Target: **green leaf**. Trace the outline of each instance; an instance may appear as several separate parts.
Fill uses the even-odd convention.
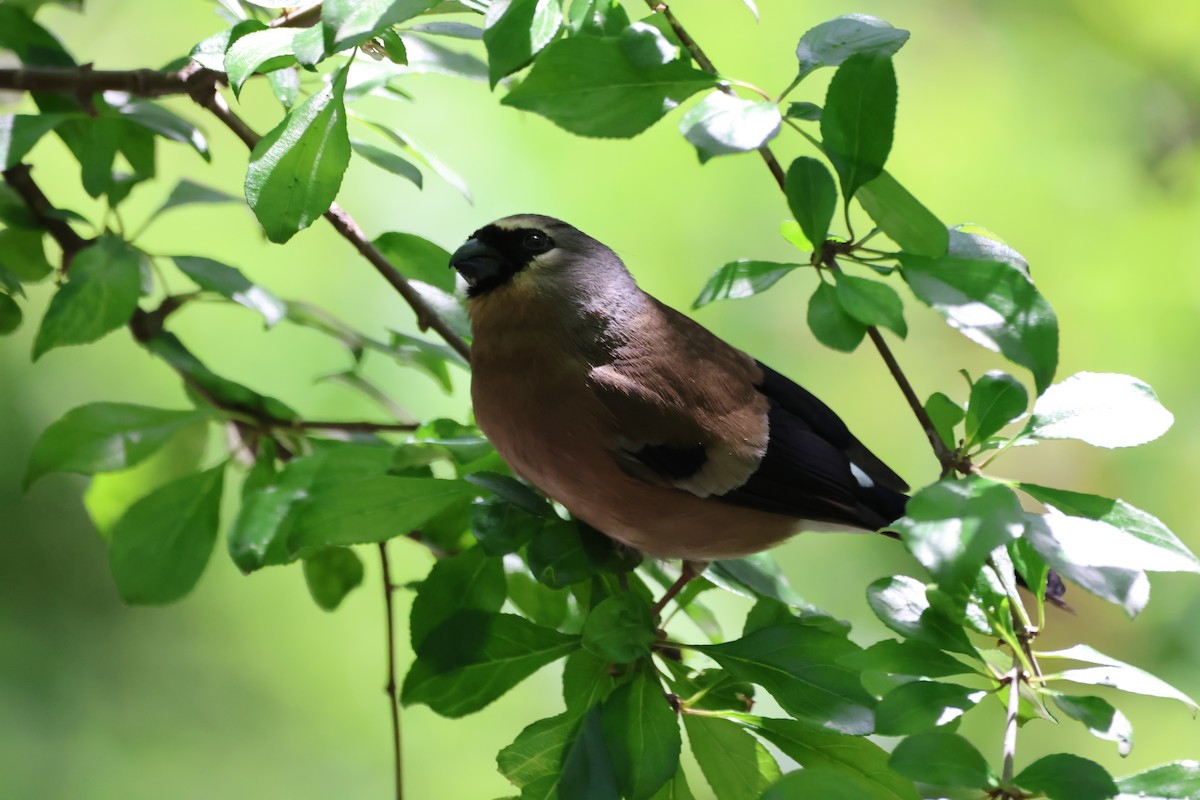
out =
[[[749,598],[769,598],[797,609],[808,610],[812,608],[789,584],[778,564],[770,553],[762,552],[738,559],[730,559],[713,562],[705,574],[708,579],[722,588]]]
[[[353,151],[371,163],[395,175],[405,178],[419,188],[423,188],[423,175],[418,167],[395,153],[370,144],[352,140],[351,145]]]
[[[629,60],[618,37],[583,36],[559,40],[546,47],[523,82],[502,100],[503,104],[540,114],[567,131],[584,136],[628,138],[641,133],[687,97],[716,83],[716,77],[695,69],[681,61],[640,68]]]
[[[491,498],[480,503],[473,504],[470,511],[471,529],[484,552],[492,556],[500,556],[515,552],[527,544],[545,523],[545,518],[531,513],[520,507],[500,498]]]
[[[601,710],[595,707],[584,716],[577,735],[565,755],[557,793],[549,792],[536,796],[566,800],[619,800],[619,793],[615,783],[614,771],[603,738],[601,723]],[[552,785],[545,788],[553,790]]]
[[[343,547],[331,547],[319,551],[303,560],[303,572],[309,592],[318,606],[328,612],[336,609],[348,593],[362,583],[364,572],[363,564],[353,550]]]
[[[613,543],[602,534],[586,526],[573,522],[551,520],[535,533],[526,550],[526,559],[530,569],[538,581],[552,588],[563,588],[587,579],[607,566],[606,562],[612,553]]]
[[[650,800],[695,800],[695,796],[692,792],[683,769],[679,769],[670,781],[665,784]]]
[[[844,776],[835,771],[821,768],[810,769],[806,768],[785,775],[760,796],[760,800],[798,800],[802,798],[822,798],[822,800],[872,800],[872,796],[858,786],[846,783]]]
[[[312,485],[325,461],[333,455],[326,451],[319,451],[311,455],[298,457],[288,462],[282,471],[273,475],[263,485],[244,489],[241,508],[228,533],[227,545],[232,560],[243,572],[248,573],[265,566],[286,563],[291,559],[286,547],[287,537],[298,513],[309,496]]]
[[[986,789],[995,784],[996,777],[984,758],[972,744],[957,734],[937,730],[920,733],[906,738],[897,745],[888,762],[891,768],[915,781],[941,786],[961,786]]]
[[[807,318],[808,325],[817,340],[826,346],[844,352],[851,352],[858,347],[865,335],[867,326],[850,315],[842,306],[837,289],[832,285],[822,281],[811,297],[808,305]]]
[[[810,102],[790,102],[784,116],[789,119],[794,119],[808,121],[818,121],[821,115],[822,107]]]
[[[901,254],[902,274],[919,300],[941,313],[949,325],[980,345],[1003,354],[1007,358],[1031,370],[1039,393],[1046,390],[1053,378],[1058,363],[1058,324],[1053,310],[1022,271],[1007,263],[951,257],[937,259]]]
[[[713,91],[683,115],[679,129],[684,138],[697,149],[701,163],[717,156],[753,151],[763,146],[778,134],[782,121],[778,105],[768,100],[747,100],[722,91]]]
[[[1100,666],[1072,669],[1047,676],[1047,680],[1064,680],[1081,684],[1109,686],[1130,693],[1176,700],[1195,711],[1200,709],[1197,703],[1189,697],[1160,679],[1140,669],[1105,655],[1086,645],[1076,645],[1065,650],[1044,652],[1037,652],[1037,657],[1046,659],[1061,658],[1084,662]]]
[[[43,476],[55,472],[68,472],[88,475],[125,469],[142,461],[154,453],[179,431],[205,418],[204,413],[194,410],[169,410],[129,404],[107,403],[93,403],[72,409],[45,430],[34,445],[24,482],[26,488]]]
[[[1133,730],[1128,718],[1104,699],[1092,696],[1080,696],[1052,693],[1052,697],[1056,705],[1062,712],[1084,724],[1093,735],[1101,739],[1117,742],[1119,752],[1122,757],[1127,756],[1131,751],[1133,740]]]
[[[1061,753],[1046,756],[1032,763],[1018,774],[1014,780],[1017,785],[1032,791],[1043,793],[1051,800],[1108,800],[1118,793],[1118,788],[1112,777],[1097,763],[1072,754]]]
[[[898,29],[881,19],[863,14],[849,14],[824,22],[807,31],[800,39],[796,51],[801,78],[819,67],[840,65],[851,56],[858,53],[866,53],[888,56],[895,54],[909,38],[908,30]]]
[[[1164,765],[1118,779],[1117,783],[1121,793],[1117,800],[1191,800],[1200,795],[1200,762],[1193,760],[1185,760]]]
[[[1024,257],[994,233],[980,226],[972,224],[961,224],[949,229],[949,255],[966,260],[994,261],[1008,264],[1020,271],[1028,277],[1030,273],[1028,262]]]
[[[793,220],[784,220],[780,226],[780,235],[797,249],[810,255],[815,248],[813,244],[809,242],[799,224]]]
[[[837,206],[837,190],[833,177],[821,161],[808,157],[799,157],[792,162],[786,173],[785,192],[789,208],[809,242],[819,245],[827,238],[830,224]]]
[[[283,107],[285,111],[291,111],[299,97],[300,84],[298,70],[294,67],[285,67],[266,74],[267,80],[273,94]]]
[[[616,687],[618,681],[611,672],[609,662],[581,648],[568,656],[564,663],[563,674],[563,698],[568,711],[580,715],[606,699]]]
[[[908,549],[926,568],[944,591],[970,589],[978,572],[994,549],[1018,538],[1025,527],[1025,513],[1011,488],[973,475],[964,480],[943,480],[925,487],[908,501],[904,516],[891,525],[899,533]]]
[[[349,65],[338,71],[330,82],[292,111],[254,147],[245,181],[246,199],[271,241],[278,243],[285,242],[328,210],[338,192],[351,152],[346,126],[343,96]]]
[[[836,290],[838,301],[845,312],[863,325],[887,327],[903,339],[907,334],[907,327],[903,314],[903,305],[895,290],[886,284],[873,280],[841,273],[836,276]]]
[[[568,654],[578,646],[578,639],[529,622],[517,616],[461,609],[428,634],[417,651],[417,657],[403,682],[402,701],[405,706],[423,703],[442,716],[456,718],[483,708],[540,668]]]
[[[843,660],[844,665],[862,671],[879,671],[894,675],[935,678],[974,672],[972,668],[940,649],[915,639],[898,640],[888,639],[876,643],[860,653],[854,654]]]
[[[506,567],[505,576],[508,599],[527,619],[541,625],[570,632],[578,630],[581,624],[577,611],[569,603],[570,593],[551,589],[536,581],[528,570],[522,565],[515,565],[510,562]]]
[[[692,751],[717,800],[759,800],[763,791],[781,776],[780,768],[771,753],[747,730],[734,722],[717,717],[684,714],[682,717]]]
[[[449,267],[450,253],[443,248],[415,234],[396,232],[388,232],[377,237],[373,242],[396,268],[409,279],[421,281],[448,292],[455,291],[454,273]]]
[[[412,604],[410,620],[410,634],[414,651],[419,651],[426,637],[459,610],[471,609],[486,612],[498,612],[506,599],[506,585],[504,568],[501,559],[489,557],[480,547],[473,547],[455,556],[438,560],[420,585]]]
[[[1028,406],[1028,396],[1024,386],[1012,376],[1002,371],[990,371],[972,383],[969,405],[966,412],[965,432],[968,446],[984,442],[1003,427],[1023,414]]]
[[[801,265],[740,259],[726,264],[713,273],[692,305],[693,310],[718,300],[746,298],[765,291],[770,288],[782,278]]]
[[[668,703],[655,673],[642,669],[630,681],[618,687],[602,705],[600,715],[601,728],[619,789],[627,800],[649,800],[657,790],[669,781],[679,768],[681,739],[678,716]]]
[[[846,638],[798,621],[759,629],[736,641],[715,645],[693,646],[739,678],[759,685],[768,690],[788,713],[797,718],[831,730],[857,735],[871,732],[873,727],[872,707],[875,701],[861,686],[858,673],[842,665],[841,659],[862,649]]]
[[[965,412],[957,403],[943,393],[935,392],[927,400],[924,407],[941,439],[948,448],[953,449],[957,446],[957,438],[954,433],[954,428],[965,418]]]
[[[803,767],[801,774],[811,771],[836,775],[841,784],[872,800],[917,800],[919,795],[911,781],[892,771],[888,764],[888,753],[869,739],[819,731],[808,725],[790,720],[763,718],[744,718],[757,733]],[[811,795],[798,795],[824,798],[829,795],[819,793]]]
[[[93,342],[128,322],[137,306],[140,289],[140,253],[119,239],[109,236],[104,236],[75,256],[68,282],[59,289],[52,298],[34,342],[33,355],[34,360],[55,347]]]
[[[1155,517],[1119,499],[1115,500],[1098,496],[1020,482],[1019,488],[1041,502],[1056,509],[1064,514],[1104,522],[1118,529],[1123,533],[1136,538],[1165,552],[1168,562],[1156,562],[1158,569],[1165,569],[1167,564],[1173,565],[1165,571],[1183,571],[1200,572],[1200,561],[1173,532]],[[1157,567],[1142,565],[1142,569],[1153,570]]]
[[[872,180],[860,187],[855,197],[883,232],[906,252],[938,259],[947,254],[950,242],[950,233],[944,224],[901,185],[885,170]]]
[[[417,16],[436,5],[437,0],[326,0],[322,7],[321,18],[327,52],[331,54],[356,46],[395,25]]]
[[[112,108],[121,118],[170,141],[190,146],[194,150],[207,162],[212,160],[206,138],[195,125],[157,103],[107,91],[104,96],[113,104]]]
[[[890,629],[909,639],[913,639],[937,648],[979,657],[964,630],[941,610],[932,608],[927,598],[925,585],[909,576],[894,576],[876,581],[868,587],[868,601],[876,616]]]
[[[860,53],[845,59],[830,82],[820,122],[825,152],[839,175],[844,200],[848,204],[858,188],[880,176],[891,148],[896,110],[897,88],[894,70],[890,57],[874,53]]]
[[[485,28],[482,38],[488,54],[488,74],[493,89],[501,79],[525,66],[556,37],[563,24],[560,0],[498,0],[489,4],[485,18]]]
[[[880,700],[876,710],[876,732],[882,735],[904,735],[916,733],[936,726],[940,727],[956,720],[966,711],[978,703],[987,694],[981,690],[973,690],[959,685],[930,681],[916,681],[899,686],[888,693]]]
[[[658,640],[657,631],[649,604],[637,593],[630,591],[611,596],[600,602],[587,616],[582,631],[582,644],[585,649],[610,663],[621,664],[632,662],[650,653],[650,648]]]
[[[269,328],[286,316],[287,310],[286,304],[267,290],[249,281],[239,270],[208,258],[193,256],[171,256],[177,266],[203,290],[214,292],[260,314]]]
[[[0,292],[0,336],[9,335],[19,327],[24,317],[20,307],[10,295]]]
[[[558,519],[547,500],[528,485],[513,477],[485,471],[479,471],[466,476],[465,480],[490,492],[496,496],[534,515],[549,519]],[[485,446],[489,447],[484,439]]]
[[[52,272],[54,268],[46,258],[43,242],[45,231],[32,229],[28,230],[10,227],[0,230],[0,265],[21,281],[29,283],[42,280]]]
[[[1026,435],[1039,439],[1078,439],[1096,446],[1109,448],[1135,446],[1154,440],[1167,431],[1174,421],[1173,415],[1162,406],[1152,388],[1136,378],[1122,374],[1080,372],[1048,388],[1036,402]]]
[[[254,20],[247,20],[233,28],[223,64],[236,97],[247,79],[256,72],[270,72],[294,63],[293,46],[296,36],[302,29],[290,27],[270,28]]]
[[[153,605],[170,603],[188,594],[199,579],[211,554],[218,532],[224,464],[213,469],[173,481],[157,489],[131,506],[114,527],[110,538],[109,563],[121,598],[129,604]]]
[[[151,216],[151,220],[168,210],[179,206],[193,204],[214,204],[239,201],[239,199],[225,193],[182,178],[175,186],[164,203]]]
[[[0,169],[15,166],[32,149],[39,139],[66,119],[79,118],[80,115],[69,113],[58,114],[52,113],[30,115],[8,114],[0,115]]]
[[[557,716],[539,720],[525,727],[514,741],[499,752],[496,759],[499,771],[519,789],[549,777],[557,777],[566,751],[580,725],[580,715],[568,712]]]
[[[1121,606],[1131,619],[1144,608],[1149,599],[1150,586],[1144,571],[1125,559],[1133,554],[1157,565],[1164,554],[1106,524],[1056,513],[1044,515],[1028,514],[1024,538],[1052,569],[1094,594]]]

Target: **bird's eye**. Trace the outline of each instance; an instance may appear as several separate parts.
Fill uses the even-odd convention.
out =
[[[544,233],[540,231],[531,231],[524,236],[523,245],[528,251],[535,253],[540,253],[545,252],[551,249],[553,244],[549,237]]]

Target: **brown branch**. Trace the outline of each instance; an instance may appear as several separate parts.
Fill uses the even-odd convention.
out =
[[[321,13],[322,3],[318,2],[312,5],[302,8],[294,9],[272,20],[268,23],[270,27],[311,27],[319,23]]]
[[[183,70],[168,72],[149,69],[121,70],[93,70],[87,67],[73,68],[29,67],[0,69],[0,89],[19,91],[68,93],[86,98],[107,91],[122,91],[140,97],[156,97],[181,94],[195,95],[224,80],[220,73],[190,65]]]
[[[958,465],[955,455],[945,446],[916,394],[886,342],[876,327],[868,326],[867,331],[873,343],[901,390],[928,439],[945,475]],[[655,0],[645,0],[651,11],[663,15],[681,43],[701,69],[715,76],[721,76],[715,66],[674,15],[666,4]],[[786,174],[769,146],[764,144],[758,152],[780,190],[786,193]],[[718,89],[728,94],[733,94],[733,90],[726,84],[721,84]]]
[[[401,733],[399,701],[397,690],[395,655],[395,624],[393,602],[395,587],[392,582],[386,541],[378,543],[381,564],[386,616],[387,670],[387,682],[384,688],[389,700],[394,751],[394,771],[396,800],[403,800],[403,779]]]
[[[4,181],[22,200],[39,226],[47,232],[56,242],[63,252],[62,273],[68,272],[71,263],[76,254],[90,245],[92,241],[82,237],[62,218],[54,215],[55,208],[32,178],[30,166],[20,163],[2,171]]]

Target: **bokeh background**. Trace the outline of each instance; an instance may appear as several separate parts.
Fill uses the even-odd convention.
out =
[[[853,10],[874,14],[913,32],[897,59],[900,93],[898,128],[889,169],[947,223],[976,222],[997,232],[1027,257],[1062,326],[1060,378],[1081,370],[1129,372],[1151,383],[1177,419],[1163,439],[1136,450],[1104,451],[1065,441],[1010,453],[995,466],[998,474],[1123,498],[1157,515],[1198,550],[1200,450],[1200,169],[1200,16],[1192,0],[1118,0],[857,2],[760,0],[761,23],[738,0],[679,0],[673,9],[725,73],[778,92],[793,75],[795,40],[812,24]],[[35,436],[65,411],[89,400],[128,401],[183,407],[177,380],[119,332],[94,346],[55,350],[31,366],[31,339],[52,288],[31,291],[23,330],[0,342],[0,798],[387,797],[391,779],[384,671],[382,599],[376,560],[366,551],[367,581],[334,613],[321,612],[309,599],[298,567],[241,576],[220,547],[194,594],[168,609],[126,608],[115,596],[102,543],[84,512],[85,479],[53,475],[23,494],[19,482]],[[720,158],[702,167],[677,131],[678,112],[633,142],[583,140],[500,104],[485,85],[421,74],[403,84],[415,101],[376,109],[463,174],[474,190],[474,205],[432,177],[424,191],[356,160],[338,198],[370,233],[413,231],[451,248],[476,227],[500,215],[531,210],[563,217],[616,248],[646,288],[674,306],[687,307],[712,269],[738,257],[787,260],[790,249],[777,234],[787,208],[756,157]],[[817,391],[883,457],[917,486],[937,476],[923,437],[874,351],[836,354],[816,345],[803,321],[815,275],[797,271],[766,296],[709,307],[696,314],[705,325]],[[413,326],[408,309],[326,224],[318,224],[284,247],[268,245],[246,208],[230,205],[174,211],[154,224],[141,242],[151,253],[208,255],[239,267],[281,296],[314,301],[370,333]],[[347,368],[345,351],[317,334],[283,325],[267,332],[249,311],[205,304],[172,318],[178,334],[217,370],[319,417],[379,418],[378,408],[342,386],[313,379]],[[526,723],[561,710],[553,666],[484,711],[461,721],[443,721],[421,707],[404,711],[409,795],[414,798],[491,798],[510,793],[492,758]],[[1151,604],[1134,624],[1115,607],[1073,591],[1077,615],[1051,614],[1043,647],[1087,642],[1200,696],[1200,583],[1194,575],[1154,575]],[[81,61],[106,69],[165,64],[223,25],[207,0],[87,0],[85,16],[49,7],[39,17]],[[886,634],[865,605],[864,586],[880,576],[921,570],[896,544],[873,537],[808,535],[777,550],[790,580],[809,600],[855,623],[855,637],[865,644]],[[1017,766],[1062,748],[1099,761],[1117,775],[1200,754],[1200,722],[1169,701],[1110,695],[1135,724],[1136,744],[1128,759],[1072,722],[1030,725],[1022,732]],[[932,312],[910,303],[910,337],[893,346],[919,392],[965,396],[958,368],[1020,371],[945,328]],[[178,175],[239,194],[247,152],[230,134],[183,101],[170,103],[209,131],[214,159],[210,168],[186,148],[159,146],[161,181],[136,191],[124,217],[132,226],[161,201]],[[426,378],[379,361],[367,373],[417,416],[465,416],[467,375],[456,372],[456,393],[448,399]],[[61,145],[48,139],[33,152],[35,174],[55,202],[97,214],[78,186],[77,168]],[[999,704],[972,712],[965,729],[998,762],[1002,716]],[[237,109],[264,132],[280,112],[259,81]],[[426,552],[402,542],[391,547],[400,581],[419,579],[430,566]],[[816,74],[791,99],[822,101],[827,74]],[[733,635],[746,605],[731,597],[717,604]],[[805,152],[802,140],[785,132],[776,146],[782,160]],[[397,609],[403,619],[412,594],[400,592]]]

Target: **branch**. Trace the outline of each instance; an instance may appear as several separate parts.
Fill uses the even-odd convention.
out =
[[[312,27],[320,21],[322,3],[318,2],[309,6],[292,10],[272,20],[267,24],[271,27]]]
[[[0,69],[0,89],[33,92],[55,92],[75,94],[85,101],[93,95],[109,91],[122,91],[140,97],[157,97],[181,94],[195,95],[206,91],[225,80],[222,74],[192,64],[182,70],[167,72],[149,69],[95,71],[87,67],[70,68],[30,67]]]
[[[958,465],[955,455],[945,446],[889,347],[876,327],[870,325],[867,330],[872,342],[885,362],[926,434],[945,475]],[[715,66],[674,15],[666,4],[655,0],[645,0],[651,11],[663,15],[681,43],[701,69],[715,76],[721,75]],[[781,191],[786,192],[785,181],[785,172],[769,146],[763,145],[758,152]],[[721,84],[718,89],[728,94],[734,94],[729,84]]]
[[[381,563],[386,616],[387,668],[387,680],[385,691],[389,699],[394,750],[394,767],[396,800],[403,800],[403,780],[401,734],[399,700],[397,693],[395,658],[395,626],[393,604],[393,595],[395,588],[391,578],[386,542],[378,543]]]
[[[84,239],[62,218],[54,215],[54,207],[31,176],[31,169],[27,164],[20,163],[2,171],[4,181],[22,200],[40,227],[47,231],[60,247],[63,253],[62,270],[64,274],[69,271],[70,264],[76,254],[90,245],[92,240]]]

